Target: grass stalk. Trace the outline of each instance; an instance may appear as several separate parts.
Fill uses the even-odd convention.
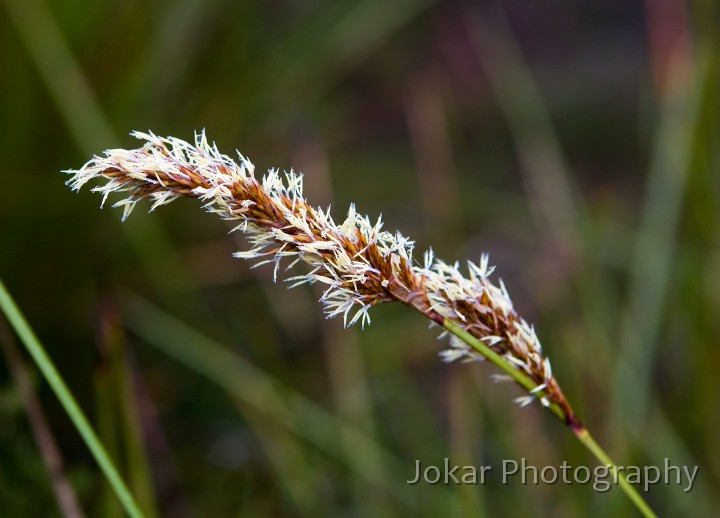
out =
[[[145,518],[135,500],[108,455],[105,449],[82,410],[79,406],[42,345],[0,278],[0,308],[24,345],[70,418],[109,482],[127,513],[132,518]]]
[[[528,391],[534,393],[536,397],[541,398],[545,395],[545,391],[540,390],[536,390],[537,384],[487,345],[470,334],[451,320],[446,318],[443,325],[446,329],[465,342],[482,355],[500,368],[515,381]],[[567,417],[564,411],[557,404],[550,402],[547,408],[559,419],[566,423]]]
[[[618,470],[617,466],[609,456],[595,440],[590,433],[584,426],[573,431],[580,442],[604,465],[610,467],[613,473],[613,480],[618,480],[620,486],[623,491],[643,515],[648,518],[656,518],[657,516],[633,485],[628,482],[624,474]]]
[[[0,348],[4,355],[11,375],[15,383],[18,394],[23,402],[30,426],[41,457],[47,470],[52,488],[57,501],[59,510],[65,518],[84,518],[85,514],[81,510],[76,493],[66,474],[63,458],[34,387],[30,372],[23,359],[14,338],[4,319],[0,317]]]
[[[656,515],[635,488],[627,480],[623,473],[617,470],[617,466],[608,455],[595,440],[587,429],[577,420],[569,421],[561,408],[550,401],[547,409],[567,425],[573,432],[581,443],[604,465],[608,466],[613,471],[613,480],[618,480],[620,487],[640,512],[647,518],[656,518]],[[536,383],[485,344],[464,330],[451,320],[445,319],[443,326],[452,333],[490,361],[499,367],[515,381],[525,389],[535,394],[539,398],[543,397],[543,391],[536,389]]]

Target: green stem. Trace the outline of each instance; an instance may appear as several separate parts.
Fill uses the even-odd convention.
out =
[[[629,483],[624,475],[607,454],[594,439],[586,428],[582,426],[569,426],[579,440],[602,464],[611,467],[613,474],[613,480],[617,480],[621,488],[641,513],[647,518],[657,518],[656,515],[635,488]],[[537,388],[537,383],[480,340],[473,336],[449,319],[445,319],[443,325],[446,329],[462,340],[483,356],[499,367],[530,393]],[[567,416],[557,404],[552,403],[546,408],[567,425]],[[539,398],[546,394],[543,390],[532,392]]]
[[[454,322],[446,318],[443,324],[445,328],[469,345],[486,358],[499,367],[510,376],[519,384],[528,391],[541,398],[545,395],[545,391],[537,390],[538,384],[492,349],[486,344],[463,329]],[[547,408],[565,424],[568,417],[559,405],[551,402]]]
[[[613,473],[613,480],[618,480],[620,487],[643,515],[648,518],[657,518],[657,516],[634,487],[627,480],[624,474],[618,470],[616,465],[609,456],[594,439],[586,428],[581,428],[574,431],[578,439],[602,464],[611,468]]]
[[[133,518],[144,518],[135,500],[117,471],[89,422],[80,408],[58,372],[55,366],[0,279],[0,308],[3,312],[56,395],[97,462],[129,516]]]

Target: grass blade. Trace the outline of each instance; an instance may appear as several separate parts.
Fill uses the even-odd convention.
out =
[[[66,474],[63,459],[40,402],[34,389],[28,369],[17,348],[16,342],[4,320],[0,318],[0,345],[6,358],[7,364],[28,417],[40,454],[48,472],[59,508],[65,518],[85,518],[79,504],[76,493],[69,481]]]
[[[59,400],[106,477],[126,511],[133,518],[140,518],[144,516],[139,509],[135,500],[111,460],[88,420],[71,393],[44,348],[27,322],[2,281],[0,279],[0,308],[3,312]]]

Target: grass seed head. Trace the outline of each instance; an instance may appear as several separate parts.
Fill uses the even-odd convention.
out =
[[[123,219],[127,218],[139,201],[149,199],[151,211],[180,197],[195,198],[202,202],[205,210],[237,224],[233,229],[243,231],[250,243],[250,250],[235,253],[234,257],[274,264],[275,279],[283,260],[289,262],[287,269],[302,261],[310,266],[308,272],[286,279],[294,285],[318,283],[326,288],[320,299],[328,317],[342,315],[345,325],[370,323],[369,309],[379,303],[397,301],[414,308],[439,325],[449,319],[486,344],[537,384],[536,388],[517,400],[523,406],[537,399],[545,405],[557,404],[570,422],[573,418],[572,411],[553,376],[549,360],[545,357],[533,327],[518,315],[502,281],[495,285],[489,278],[493,270],[484,254],[478,264],[467,262],[467,276],[460,272],[459,264],[449,264],[436,258],[431,249],[424,253],[422,265],[413,259],[413,242],[401,234],[384,231],[381,219],[374,222],[362,215],[351,205],[345,218],[340,224],[335,223],[329,211],[309,205],[304,197],[302,176],[292,171],[283,174],[273,168],[259,180],[255,178],[253,163],[238,153],[237,161],[219,152],[216,146],[208,142],[204,132],[197,133],[193,144],[173,137],[160,137],[150,132],[132,132],[133,136],[146,142],[139,149],[108,149],[103,157],[95,156],[80,169],[65,171],[72,175],[68,183],[76,191],[92,180],[103,180],[91,190],[102,194],[104,203],[111,193],[121,193],[124,197],[113,206],[123,208]],[[444,361],[476,361],[484,358],[463,341],[452,337],[448,349],[439,354]]]

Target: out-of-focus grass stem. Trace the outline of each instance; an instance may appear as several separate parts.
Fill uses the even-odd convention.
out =
[[[116,464],[120,458],[118,414],[117,410],[115,392],[116,388],[110,367],[107,362],[102,359],[95,369],[93,379],[95,407],[95,420],[99,437],[104,445],[109,456]],[[108,518],[122,518],[123,509],[115,497],[112,487],[107,480],[102,485],[99,503],[99,508],[102,515]]]
[[[676,246],[675,237],[681,215],[694,144],[697,137],[699,117],[703,104],[716,94],[709,87],[708,56],[698,55],[692,63],[687,56],[677,55],[670,62],[659,117],[659,121],[643,205],[630,267],[630,297],[620,337],[622,355],[616,368],[614,404],[617,414],[614,424],[633,422],[646,414],[650,397],[652,368],[656,356],[668,286],[672,275],[673,260]]]
[[[86,155],[91,154],[103,147],[116,146],[119,140],[116,132],[108,120],[97,97],[67,42],[60,26],[44,0],[4,0],[8,10],[29,53],[48,91],[80,150]],[[171,243],[162,226],[153,217],[141,222],[131,222],[118,228],[125,232],[138,253],[138,259],[155,286],[167,300],[190,306],[190,310],[194,312],[199,310],[211,320],[213,315],[191,297],[178,296],[187,292],[194,283],[192,277],[177,258]]]
[[[120,426],[124,455],[126,461],[128,481],[141,507],[148,518],[152,518],[159,515],[155,498],[155,492],[144,437],[133,379],[133,373],[122,329],[119,324],[117,312],[111,303],[106,303],[100,310],[100,332],[98,338],[105,354],[110,374],[109,399],[106,403],[110,412],[115,411]]]

